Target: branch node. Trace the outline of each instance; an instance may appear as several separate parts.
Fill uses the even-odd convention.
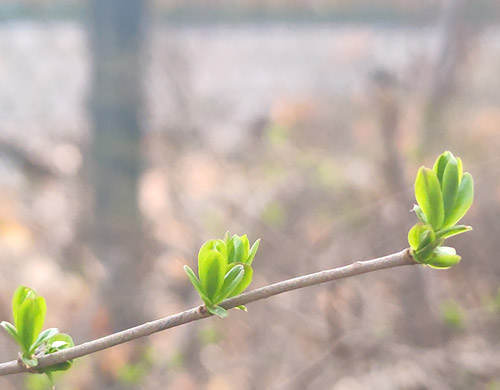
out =
[[[33,367],[28,366],[22,359],[21,353],[18,353],[18,357],[17,362],[18,366],[20,367],[22,371],[25,371],[33,373],[38,373],[38,371]]]
[[[200,305],[202,306],[199,306],[197,311],[201,314],[204,315],[206,315],[208,312],[205,305]]]

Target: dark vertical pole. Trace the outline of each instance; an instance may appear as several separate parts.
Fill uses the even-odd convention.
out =
[[[91,100],[93,133],[90,145],[90,157],[88,167],[90,186],[93,191],[92,214],[88,233],[93,250],[108,270],[109,279],[102,292],[103,302],[109,311],[112,330],[129,327],[142,321],[142,308],[139,301],[142,248],[141,220],[137,202],[137,188],[141,165],[139,109],[141,105],[141,64],[140,57],[143,34],[144,0],[93,0],[91,7],[91,44],[93,59],[93,79]]]

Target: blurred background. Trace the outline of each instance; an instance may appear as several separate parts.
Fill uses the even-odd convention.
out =
[[[416,266],[384,271],[297,291],[249,305],[249,312],[232,311],[226,320],[210,318],[76,360],[70,372],[57,376],[58,389],[225,389],[440,390],[500,389],[500,177],[500,6],[496,0],[398,0],[192,1],[162,0],[2,0],[0,12],[0,319],[11,320],[11,296],[18,285],[27,284],[45,297],[48,304],[46,327],[57,327],[79,343],[201,304],[183,271],[184,263],[196,268],[197,252],[204,240],[223,236],[226,230],[262,240],[255,264],[253,288],[292,277],[399,251],[407,246],[406,233],[416,221],[412,185],[419,164],[430,166],[441,151],[450,150],[463,159],[465,168],[475,177],[477,199],[463,222],[474,226],[474,232],[450,240],[464,259],[459,265],[444,272]],[[0,388],[38,390],[50,388],[42,375],[16,375],[0,378]],[[3,331],[0,335],[0,361],[13,360],[18,350]]]

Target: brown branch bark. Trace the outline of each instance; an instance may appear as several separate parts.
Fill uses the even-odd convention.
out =
[[[294,278],[253,290],[222,302],[220,306],[228,309],[243,305],[283,293],[335,280],[393,267],[416,264],[410,254],[409,248],[400,252],[383,257],[365,261],[359,261],[349,265]],[[211,316],[202,305],[186,311],[128,329],[52,354],[40,357],[37,369],[43,368],[97,352],[111,347],[161,331]],[[34,371],[15,360],[0,364],[0,376],[17,373]]]

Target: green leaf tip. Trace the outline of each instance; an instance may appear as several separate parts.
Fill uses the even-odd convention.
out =
[[[472,230],[471,226],[455,225],[466,213],[472,204],[474,193],[472,176],[468,173],[463,173],[463,165],[461,159],[453,155],[449,150],[437,157],[432,170],[421,166],[418,171],[414,186],[417,203],[413,208],[420,222],[413,226],[408,233],[408,241],[411,249],[411,253],[415,261],[435,268],[443,269],[448,268],[458,263],[461,258],[456,253],[454,248],[441,246],[446,238]]]
[[[222,239],[208,240],[202,246],[198,254],[198,277],[191,268],[185,265],[184,269],[195,289],[205,304],[207,310],[211,313],[223,318],[228,315],[226,310],[217,305],[224,300],[238,295],[246,289],[250,284],[252,279],[253,273],[252,263],[259,247],[260,239],[256,240],[250,247],[250,242],[246,234],[241,236],[235,235],[231,236],[227,231]]]

